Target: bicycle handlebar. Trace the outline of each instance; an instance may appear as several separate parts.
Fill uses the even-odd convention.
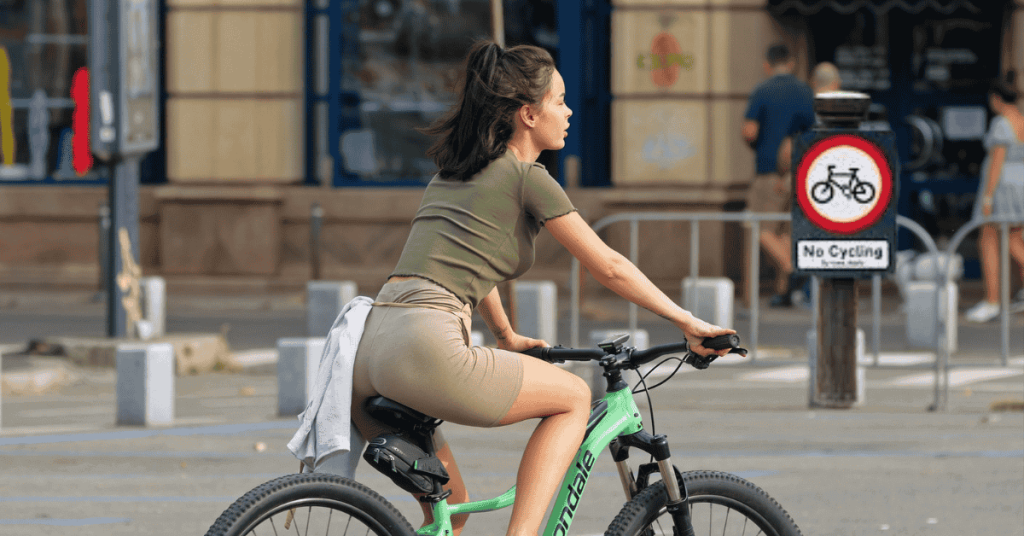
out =
[[[570,361],[584,361],[599,360],[607,355],[603,350],[597,349],[584,349],[566,348],[559,346],[553,347],[537,347],[526,350],[521,353],[547,361],[555,362]]]
[[[699,369],[707,368],[718,356],[714,354],[707,356],[700,356],[690,351],[688,343],[684,341],[655,346],[645,350],[635,351],[631,353],[629,360],[630,367],[634,368],[668,354],[683,352],[687,353],[683,361]],[[607,353],[600,349],[578,349],[557,347],[538,347],[529,349],[521,353],[544,360],[554,362],[599,360],[612,354]],[[730,334],[706,339],[701,343],[704,347],[715,350],[734,349],[742,355],[746,355],[747,350],[739,348],[740,338],[734,334]]]

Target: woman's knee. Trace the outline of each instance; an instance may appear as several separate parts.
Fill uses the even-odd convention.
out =
[[[547,363],[526,361],[524,365],[522,386],[512,406],[498,424],[503,425],[514,423],[529,418],[539,418],[568,413],[580,413],[586,415],[589,409],[590,397],[589,387],[580,377]]]
[[[572,374],[572,380],[567,387],[567,392],[572,402],[573,409],[588,411],[590,406],[592,393],[588,384],[581,377]]]

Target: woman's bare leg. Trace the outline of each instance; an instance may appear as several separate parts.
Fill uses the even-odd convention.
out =
[[[499,424],[506,425],[532,418],[542,419],[528,442],[518,471],[516,496],[507,536],[536,536],[548,506],[583,439],[589,414],[590,389],[580,377],[540,360],[523,357],[523,384],[518,397],[512,407]]]
[[[1011,258],[1015,260],[1018,266],[1021,270],[1022,275],[1024,275],[1024,229],[1019,228],[1010,230],[1009,239],[1009,251]]]

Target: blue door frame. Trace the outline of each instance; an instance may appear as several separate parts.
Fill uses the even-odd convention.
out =
[[[610,150],[610,20],[611,6],[609,0],[558,0],[559,69],[567,88],[566,101],[575,116],[570,120],[574,127],[566,141],[566,147],[559,152],[559,180],[564,184],[566,157],[577,156],[580,160],[580,186],[610,186]]]

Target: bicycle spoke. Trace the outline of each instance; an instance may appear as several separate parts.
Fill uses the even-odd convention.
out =
[[[330,527],[330,523],[332,519],[333,514],[333,510],[329,510],[329,515],[328,520],[325,531],[325,536],[329,535]]]
[[[727,532],[728,520],[729,514],[731,510],[730,509],[726,509],[725,523],[724,523],[722,535],[725,536]]]
[[[348,522],[346,524],[345,533],[341,536],[346,536],[348,533],[348,529],[351,524],[352,518],[352,517],[350,514]]]
[[[270,518],[271,525],[275,536],[278,536],[277,529],[276,531],[276,526],[274,523],[274,522],[273,518]]]
[[[660,534],[667,534],[660,522],[661,521],[656,520],[656,522],[658,526],[658,530]]]

